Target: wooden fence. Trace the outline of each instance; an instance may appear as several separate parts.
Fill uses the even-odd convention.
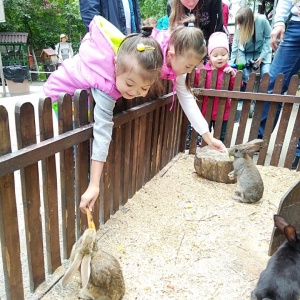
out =
[[[93,107],[88,110],[88,95],[86,91],[77,91],[73,100],[69,95],[59,95],[58,135],[54,135],[51,99],[40,99],[38,112],[39,124],[35,125],[35,113],[33,105],[29,102],[15,105],[15,121],[18,149],[12,152],[10,122],[6,107],[0,106],[0,235],[6,299],[26,299],[26,287],[32,294],[40,284],[44,282],[47,274],[52,274],[69,255],[73,244],[80,234],[86,227],[85,218],[78,209],[81,195],[88,186],[89,161],[92,133]],[[165,96],[155,100],[140,98],[130,102],[118,100],[114,120],[114,131],[109,153],[101,181],[101,192],[94,211],[94,220],[97,227],[104,223],[144,185],[175,157],[179,152],[184,150],[188,122],[177,100],[171,112],[172,95],[167,93],[171,88],[169,83],[165,90]],[[300,102],[300,98],[295,96],[298,86],[298,78],[292,78],[287,96],[279,95],[282,76],[278,77],[275,90],[278,94],[267,95],[268,75],[263,76],[258,93],[252,93],[255,83],[255,74],[251,75],[246,92],[240,93],[241,73],[237,75],[234,91],[227,91],[229,80],[226,76],[221,90],[201,88],[205,81],[205,73],[201,73],[199,87],[194,89],[201,107],[203,96],[207,95],[212,99],[216,96],[221,97],[214,134],[218,138],[220,132],[226,97],[232,97],[232,102],[225,143],[228,147],[231,143],[241,143],[245,137],[246,127],[251,99],[256,98],[255,109],[251,124],[249,139],[256,138],[264,101],[272,101],[264,138],[265,142],[258,159],[258,164],[264,164],[268,145],[271,134],[274,111],[278,102],[285,102],[281,117],[271,161],[271,165],[277,165],[293,104]],[[290,167],[300,132],[300,119],[298,110],[290,141],[290,146],[285,161],[285,166]],[[235,142],[233,132],[237,101],[241,98],[245,99]],[[20,236],[17,206],[21,201],[24,231]],[[196,134],[193,132],[190,153],[194,153],[196,149]],[[23,256],[28,262],[28,269],[22,272]],[[17,174],[20,174],[20,190],[15,189]],[[28,289],[24,283],[24,272],[28,275]],[[20,242],[24,237],[26,248],[21,250]],[[210,120],[211,105],[209,105],[206,118]],[[37,130],[41,137],[37,140]]]

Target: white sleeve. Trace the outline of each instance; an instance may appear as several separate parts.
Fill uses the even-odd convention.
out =
[[[185,84],[186,76],[186,74],[181,76],[177,77],[176,82],[176,92],[181,106],[183,110],[190,122],[193,128],[201,135],[209,131],[208,125],[207,122],[203,116],[196,102],[196,100],[193,94],[189,91],[188,90]]]

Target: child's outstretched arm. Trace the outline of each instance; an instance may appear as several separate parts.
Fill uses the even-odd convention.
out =
[[[90,181],[89,185],[87,189],[81,197],[80,208],[83,213],[86,213],[86,208],[89,207],[92,211],[100,191],[100,179],[102,174],[104,163],[99,161],[92,160],[91,164],[90,173]]]
[[[176,79],[176,92],[180,103],[182,108],[194,129],[200,134],[208,145],[214,149],[221,151],[226,151],[225,145],[219,140],[213,137],[213,136],[209,131],[208,125],[198,106],[194,97],[187,89],[185,82],[186,75],[182,75]]]
[[[103,166],[106,160],[111,139],[113,126],[113,111],[116,101],[112,98],[103,92],[96,89],[92,89],[93,96],[96,104],[94,110],[94,114],[95,122],[93,128],[93,136],[94,138],[93,143],[92,156],[92,160],[90,172],[90,182],[88,187],[84,194],[82,195],[80,204],[80,208],[83,213],[86,213],[86,207],[88,207],[92,210],[95,202],[99,194],[100,188],[100,179],[102,174]]]

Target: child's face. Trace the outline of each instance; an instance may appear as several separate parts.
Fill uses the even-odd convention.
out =
[[[226,48],[216,48],[214,49],[213,49],[209,56],[210,62],[213,67],[219,69],[217,68],[222,68],[228,61],[229,60],[229,56],[228,52]]]
[[[142,78],[137,71],[136,73],[134,69],[130,70],[122,73],[116,76],[116,87],[121,94],[125,99],[132,99],[139,96],[144,97],[146,96],[151,86],[154,82],[154,80],[150,82],[151,81],[146,81],[142,79]]]
[[[191,53],[187,53],[184,55],[176,55],[173,51],[169,52],[169,59],[171,66],[173,70],[177,76],[180,76],[187,73],[191,73],[195,67],[199,65],[203,58],[198,55],[194,55],[196,54],[192,52]]]

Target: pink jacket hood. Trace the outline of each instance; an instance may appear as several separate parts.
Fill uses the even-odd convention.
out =
[[[76,89],[83,89],[87,90],[93,88],[101,90],[116,100],[122,96],[116,88],[115,67],[115,56],[119,45],[124,38],[124,36],[116,27],[100,16],[95,16],[90,24],[88,32],[83,39],[79,49],[79,53],[71,59],[64,60],[61,66],[52,74],[44,85],[44,91],[47,97],[51,97],[53,102],[57,101],[59,93],[63,92],[68,93],[73,96]]]

